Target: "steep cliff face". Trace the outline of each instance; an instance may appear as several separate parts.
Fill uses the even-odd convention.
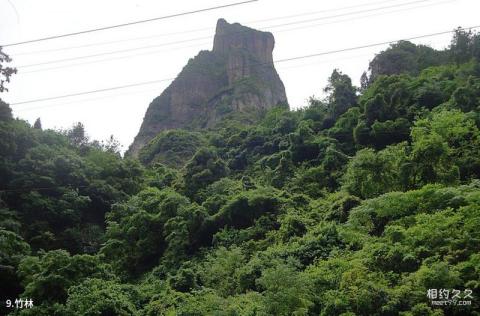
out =
[[[170,86],[158,97],[154,99],[147,110],[140,130],[129,150],[129,154],[136,156],[145,145],[161,131],[180,128],[188,130],[210,127],[220,120],[225,114],[237,111],[248,111],[257,109],[266,109],[281,103],[287,103],[284,86],[273,65],[272,53],[274,46],[274,38],[271,33],[258,31],[238,24],[230,24],[221,18],[217,23],[216,32],[212,51],[202,51],[194,58],[190,60]]]

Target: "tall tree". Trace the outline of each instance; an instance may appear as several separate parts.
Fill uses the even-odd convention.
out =
[[[67,136],[70,140],[70,141],[74,146],[79,147],[88,143],[88,137],[86,136],[85,129],[84,125],[80,122],[74,124],[72,128],[66,132]]]
[[[333,119],[337,119],[341,115],[346,112],[349,108],[357,104],[357,100],[356,89],[352,84],[351,78],[343,73],[337,69],[334,69],[328,81],[328,85],[324,88],[324,92],[328,93],[328,106],[330,114]]]
[[[368,75],[366,71],[364,71],[361,76],[360,81],[360,90],[361,92],[365,91],[368,87],[369,83],[369,80]]]
[[[450,51],[452,59],[458,64],[466,62],[472,57],[472,53],[473,44],[472,46],[473,35],[471,30],[467,31],[459,27],[456,29],[450,45]]]
[[[40,117],[39,119],[38,117],[34,123],[33,128],[38,129],[42,130],[40,129],[42,129],[42,125]]]
[[[10,63],[12,60],[7,54],[2,51],[2,47],[0,45],[0,93],[8,90],[5,86],[5,84],[10,82],[10,78],[13,74],[17,73],[17,69],[11,67],[5,66],[5,63]]]
[[[12,61],[10,57],[2,51],[2,47],[0,45],[0,93],[9,90],[5,86],[5,84],[10,82],[10,77],[17,72],[16,68],[9,67],[4,64],[9,63]],[[12,118],[11,109],[7,103],[0,99],[0,121],[4,120],[8,120]]]

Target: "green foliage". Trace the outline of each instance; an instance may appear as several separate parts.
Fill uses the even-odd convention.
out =
[[[263,126],[283,135],[289,134],[295,130],[298,124],[297,118],[294,112],[289,111],[289,109],[285,107],[278,106],[267,112],[261,123]]]
[[[141,186],[143,169],[137,161],[124,160],[116,153],[99,147],[93,142],[88,142],[82,124],[77,124],[72,130],[60,132],[32,128],[25,122],[18,119],[0,123],[1,146],[0,168],[1,180],[2,199],[7,207],[14,211],[16,221],[23,225],[21,232],[13,226],[11,220],[7,228],[16,230],[34,250],[63,248],[73,253],[96,253],[102,240],[105,213],[110,210],[111,205],[138,191]]]
[[[328,97],[328,111],[330,115],[331,119],[335,120],[344,113],[350,108],[356,105],[357,101],[356,89],[353,86],[350,78],[346,75],[335,69],[330,76],[328,85],[324,90],[324,92],[329,93]]]
[[[217,213],[220,209],[223,206],[227,203],[232,196],[241,192],[244,190],[246,185],[243,181],[233,180],[229,178],[223,178],[208,186],[201,194],[201,198],[204,202],[203,201],[202,205],[207,211],[211,215]]]
[[[35,122],[34,123],[33,128],[38,129],[42,129],[42,126],[40,118],[37,118]]]
[[[146,170],[145,175],[145,182],[147,186],[151,187],[155,187],[159,189],[163,189],[167,187],[173,187],[177,182],[179,178],[179,172],[176,170],[168,167],[160,163],[155,163]]]
[[[376,148],[383,148],[388,145],[398,143],[408,139],[410,132],[410,123],[405,118],[400,118],[393,121],[389,120],[382,122],[376,121],[372,124],[371,129],[370,135],[374,140]]]
[[[268,314],[273,315],[308,315],[308,309],[312,304],[311,300],[312,296],[310,285],[310,281],[306,276],[301,274],[288,264],[282,264],[275,267],[264,270],[261,277],[257,281],[258,285],[264,289],[263,293]]]
[[[9,90],[5,87],[6,83],[10,83],[10,78],[12,75],[17,73],[17,69],[5,65],[6,63],[10,63],[12,60],[7,54],[2,51],[2,47],[0,47],[0,93],[4,93],[2,92],[7,91]]]
[[[23,258],[18,268],[18,272],[25,290],[20,297],[31,297],[37,302],[31,312],[35,313],[36,310],[39,314],[42,310],[47,310],[55,304],[65,303],[69,295],[70,288],[89,278],[100,278],[104,280],[115,278],[110,271],[110,267],[102,263],[97,256],[83,255],[78,255],[72,256],[67,252],[63,250],[56,250],[45,253],[41,253],[39,257],[28,256]]]
[[[223,247],[220,247],[213,253],[207,256],[201,269],[200,279],[204,286],[214,289],[219,296],[226,297],[233,295],[238,294],[240,287],[240,282],[239,278],[240,270],[246,262],[245,256],[240,248],[234,247],[231,249],[227,249]]]
[[[183,185],[187,196],[191,197],[198,192],[217,180],[227,175],[228,169],[226,165],[218,156],[214,151],[206,148],[201,148],[192,158],[187,164],[184,169],[184,181]]]
[[[87,145],[89,140],[88,136],[86,134],[84,125],[80,122],[75,123],[70,130],[65,131],[65,134],[73,146],[81,148]]]
[[[0,99],[0,121],[8,121],[12,119],[13,118],[11,109],[7,103]]]
[[[472,58],[476,58],[477,60],[480,56],[479,51],[479,44],[480,34],[472,31],[471,29],[468,31],[459,27],[455,31],[455,33],[452,39],[450,47],[450,54],[452,59],[458,64],[468,62]]]
[[[108,224],[106,234],[107,241],[101,251],[111,262],[118,272],[128,275],[135,275],[155,266],[164,254],[166,261],[176,262],[182,259],[194,244],[195,233],[199,228],[205,215],[204,211],[196,205],[192,205],[187,198],[170,189],[161,190],[150,188],[142,191],[124,204],[119,204],[108,214],[107,219]]]
[[[439,65],[446,62],[447,58],[445,52],[437,51],[429,47],[422,45],[416,45],[407,41],[401,41],[391,45],[391,47],[377,55],[375,57],[370,63],[369,68],[370,72],[371,72],[369,80],[371,82],[375,81],[380,75],[393,75],[403,73],[414,75],[416,75],[422,70],[429,67]]]
[[[478,315],[480,288],[480,135],[480,76],[478,34],[458,30],[449,49],[441,51],[401,41],[375,57],[370,66],[370,77],[364,74],[360,91],[353,87],[349,77],[334,69],[322,101],[311,97],[307,108],[292,111],[281,104],[263,113],[245,111],[228,113],[231,101],[227,97],[217,110],[223,121],[200,132],[177,130],[161,132],[140,153],[140,161],[121,157],[115,138],[102,142],[90,141],[81,122],[66,131],[43,130],[11,117],[10,108],[0,101],[0,297],[32,297],[35,308],[12,312],[0,305],[0,314],[25,315],[403,315]],[[426,293],[428,289],[472,289],[474,298],[471,306],[433,306]],[[183,70],[224,76],[224,69],[203,53]],[[231,93],[254,91],[258,83],[254,76],[230,86]],[[162,113],[148,113],[148,119],[162,123]],[[201,117],[191,125],[204,123]]]
[[[354,142],[354,130],[357,125],[358,121],[360,117],[360,109],[357,107],[353,107],[348,110],[336,120],[335,125],[327,131],[329,137],[337,139],[344,149],[345,152],[350,153],[355,151],[352,145]]]
[[[405,146],[399,145],[400,146],[391,147],[379,152],[369,149],[362,149],[349,161],[346,173],[343,178],[343,188],[351,194],[356,195],[362,198],[370,198],[381,194],[387,192],[403,189],[401,181],[402,173],[402,168],[406,159]]]
[[[133,287],[119,284],[113,281],[106,281],[102,279],[91,278],[73,287],[69,290],[69,296],[65,308],[65,315],[116,315],[123,316],[138,315],[137,308],[133,302],[137,295]]]
[[[395,220],[418,213],[431,212],[448,208],[457,208],[468,204],[470,199],[474,201],[477,196],[477,190],[475,185],[469,186],[463,186],[456,188],[452,188],[448,187],[444,188],[438,185],[428,185],[418,190],[414,190],[403,193],[399,192],[393,192],[385,194],[377,198],[364,201],[362,205],[352,210],[349,220],[355,226],[371,232],[381,232],[386,224],[390,221]]]
[[[452,111],[441,111],[433,113],[431,118],[417,121],[412,131],[413,149],[413,159],[421,164],[420,176],[422,183],[434,182],[436,180],[442,182],[449,181],[450,177],[458,177],[458,175],[449,175],[455,172],[460,172],[460,177],[464,179],[469,177],[478,178],[480,175],[480,162],[478,158],[480,147],[480,132],[475,122],[465,114],[457,110]],[[427,170],[424,169],[425,164],[429,166]],[[441,177],[448,178],[442,181]]]
[[[156,163],[156,162],[164,164],[169,167],[182,167],[195,153],[205,142],[205,141],[199,132],[190,132],[182,130],[168,130],[160,133],[145,146],[139,153],[139,160],[145,164]]]
[[[0,254],[0,259],[2,270],[11,268],[19,263],[20,258],[30,253],[30,248],[28,244],[17,234],[8,230],[0,229],[0,244],[2,251]]]
[[[476,123],[465,114],[457,110],[450,111],[440,110],[432,113],[428,118],[417,120],[411,131],[412,146],[402,143],[389,147],[378,152],[371,149],[363,149],[357,152],[349,164],[343,179],[343,187],[351,193],[363,198],[370,198],[386,192],[423,186],[428,183],[456,184],[459,179],[478,178],[478,155],[479,131]]]
[[[234,196],[222,207],[218,213],[209,218],[209,222],[211,222],[214,227],[222,228],[220,227],[228,226],[238,228],[243,228],[251,226],[256,218],[268,213],[279,214],[282,202],[274,190],[270,188],[260,188],[258,189],[241,193]]]
[[[5,230],[0,226],[0,278],[2,281],[2,285],[0,288],[0,297],[12,297],[17,296],[21,293],[21,289],[17,269],[19,262],[23,259],[21,258],[30,254],[30,245],[24,241],[21,236],[14,232]],[[0,311],[5,307],[1,306]]]

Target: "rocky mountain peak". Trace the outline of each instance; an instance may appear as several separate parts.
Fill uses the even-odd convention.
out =
[[[275,42],[272,34],[268,32],[264,32],[252,29],[241,25],[237,23],[229,24],[225,19],[219,19],[217,23],[216,32],[214,39],[213,52],[223,55],[228,55],[238,49],[246,50],[251,54],[259,61],[263,63],[272,63],[273,61],[272,54]]]
[[[175,80],[164,90],[162,94],[153,100],[148,108],[139,132],[129,150],[129,154],[138,156],[142,148],[146,145],[159,133],[164,130],[177,129],[194,130],[213,126],[226,115],[236,112],[244,112],[268,109],[280,103],[286,104],[287,100],[284,86],[274,67],[272,54],[275,42],[272,34],[252,29],[236,23],[231,24],[220,18],[217,23],[212,51],[202,51],[187,63]]]

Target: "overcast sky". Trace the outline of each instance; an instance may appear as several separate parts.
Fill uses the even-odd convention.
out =
[[[467,27],[479,25],[480,1],[476,0],[284,0],[261,0],[253,3],[180,17],[53,40],[3,48],[14,60],[12,64],[20,70],[9,85],[10,91],[1,97],[11,103],[175,77],[190,58],[195,56],[199,51],[211,49],[216,21],[221,18],[274,33],[276,43],[273,56],[276,60],[394,40],[450,30],[458,26]],[[128,0],[0,0],[0,45],[156,17],[232,3],[240,0],[219,1],[207,0],[188,1]],[[74,122],[83,121],[91,138],[102,140],[113,134],[126,149],[137,133],[149,103],[169,85],[170,81],[56,100],[12,106],[15,116],[33,122],[40,116],[44,128],[69,128]],[[304,107],[309,96],[319,95],[334,67],[349,75],[357,85],[360,77],[376,53],[388,46],[387,45],[275,64],[285,86],[291,108]],[[442,35],[413,41],[444,49],[449,43],[452,35]],[[50,63],[54,61],[82,57],[75,60]],[[83,56],[105,54],[87,59]]]

